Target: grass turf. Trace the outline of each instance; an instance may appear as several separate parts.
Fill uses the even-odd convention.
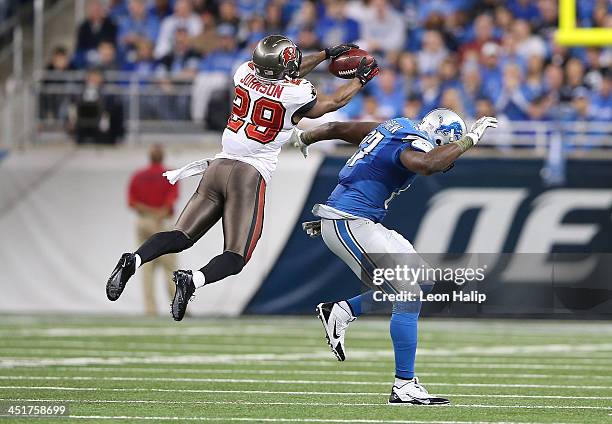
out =
[[[0,317],[0,405],[61,402],[69,407],[70,416],[48,419],[44,422],[183,422],[200,421],[222,423],[242,422],[369,423],[597,423],[612,422],[612,325],[603,322],[456,320],[421,320],[417,373],[430,392],[451,398],[452,406],[426,407],[386,405],[393,376],[393,360],[387,320],[364,318],[352,324],[347,335],[347,362],[338,363],[327,348],[319,322],[314,318],[187,319],[177,324],[168,319],[30,316],[5,315]],[[31,422],[32,418],[10,418],[10,423]]]

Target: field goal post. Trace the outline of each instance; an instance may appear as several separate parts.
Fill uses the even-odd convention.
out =
[[[607,46],[612,45],[612,28],[581,28],[577,26],[576,2],[581,0],[559,0],[559,28],[556,34],[556,40],[558,44],[565,46]]]

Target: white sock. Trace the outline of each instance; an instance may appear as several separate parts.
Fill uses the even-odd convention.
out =
[[[410,380],[405,379],[401,379],[396,377],[395,379],[394,386],[398,388],[400,388],[409,383],[413,381],[413,379],[408,379]]]
[[[204,286],[205,284],[205,278],[204,274],[200,271],[199,270],[197,271],[193,271],[192,277],[194,285],[195,285],[196,289]]]
[[[135,254],[135,268],[138,269],[142,263],[142,261],[141,257],[137,254]]]

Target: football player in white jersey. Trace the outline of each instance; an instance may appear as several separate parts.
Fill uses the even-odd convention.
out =
[[[375,61],[369,65],[364,57],[355,72],[355,78],[343,85],[331,96],[318,95],[314,86],[307,80],[302,78],[324,60],[336,57],[357,46],[342,44],[303,58],[300,49],[289,39],[281,35],[272,35],[261,40],[254,50],[252,60],[241,65],[234,75],[235,95],[229,120],[222,137],[222,151],[211,161],[198,161],[168,174],[171,181],[206,171],[196,191],[181,213],[173,231],[156,233],[133,253],[124,253],[112,273],[106,285],[107,298],[113,302],[119,298],[127,282],[139,266],[165,254],[179,252],[189,248],[222,218],[224,238],[224,251],[198,270],[178,270],[172,275],[177,289],[172,304],[172,317],[179,322],[184,316],[187,304],[196,289],[240,272],[251,257],[262,231],[266,187],[275,169],[282,145],[288,141],[296,124],[304,117],[316,118],[342,107],[369,81],[379,72]]]

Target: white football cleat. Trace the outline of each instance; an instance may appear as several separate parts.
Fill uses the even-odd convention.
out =
[[[317,314],[323,325],[328,343],[332,351],[339,361],[344,361],[346,357],[344,345],[345,333],[349,323],[357,319],[352,314],[349,304],[345,301],[336,302],[322,303],[317,306]]]
[[[389,404],[399,404],[422,405],[445,405],[451,402],[447,399],[439,397],[431,396],[424,387],[420,385],[418,378],[414,376],[414,378],[401,386],[394,385],[388,401]]]

